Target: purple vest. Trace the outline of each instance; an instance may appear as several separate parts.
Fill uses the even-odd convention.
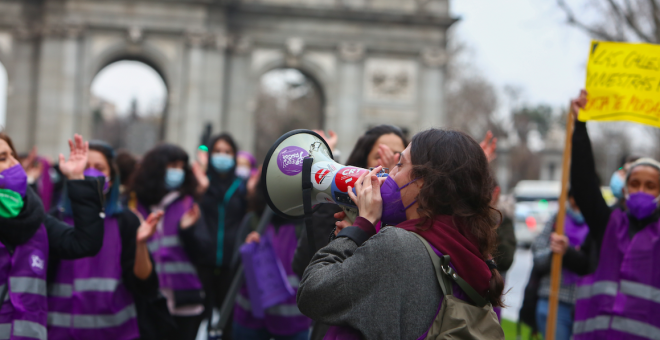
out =
[[[596,272],[581,279],[578,285],[573,336],[575,340],[596,339],[655,339],[660,337],[660,272],[660,221],[647,226],[630,239],[628,232],[629,221],[625,213],[618,209],[612,213],[604,235],[599,262]]]
[[[49,247],[46,229],[42,224],[31,239],[24,244],[17,246],[12,253],[0,242],[0,298],[2,302],[0,309],[0,339],[24,340],[31,339],[47,339],[47,333],[46,325],[48,312],[46,293],[46,279]]]
[[[323,339],[326,340],[360,340],[362,338],[359,332],[346,326],[331,326]],[[453,295],[462,300],[469,301],[469,298],[465,294],[458,286],[457,284],[453,283],[452,285]],[[431,326],[441,309],[444,296],[441,296],[437,312],[429,322],[429,329],[416,340],[424,340],[427,336]],[[432,248],[439,257],[444,256],[441,252],[431,245]],[[455,270],[454,266],[450,262],[450,266]]]
[[[297,307],[295,294],[283,303],[274,306],[266,309],[264,319],[259,319],[254,316],[251,310],[251,305],[248,290],[244,284],[237,296],[234,311],[234,321],[243,326],[255,329],[267,329],[271,334],[278,335],[292,335],[309,329],[312,321],[301,313]],[[297,291],[299,284],[299,278],[293,272],[291,265],[297,245],[297,240],[294,224],[281,225],[276,233],[274,226],[269,225],[266,230],[264,237],[269,237],[277,256],[283,265],[290,285]]]
[[[103,245],[98,254],[94,256],[73,260],[61,260],[54,279],[48,288],[48,335],[50,340],[80,339],[111,340],[126,340],[139,338],[139,333],[133,296],[122,281],[121,253],[122,247],[118,223],[115,217],[107,217],[104,222],[104,232]],[[73,224],[72,218],[68,217],[63,220],[69,224]]]
[[[162,225],[158,227],[156,232],[149,240],[148,247],[153,257],[161,288],[166,288],[174,290],[193,290],[197,289],[201,290],[202,286],[195,267],[191,262],[179,238],[179,222],[185,212],[189,210],[193,205],[193,201],[191,197],[186,197],[177,199],[166,208],[165,213],[161,221]],[[140,203],[137,208],[145,219],[149,214],[148,212]]]

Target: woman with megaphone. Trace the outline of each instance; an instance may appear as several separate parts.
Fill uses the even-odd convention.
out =
[[[502,306],[503,281],[490,254],[495,251],[497,221],[492,218],[491,197],[492,180],[486,156],[477,142],[464,133],[450,130],[430,129],[417,134],[401,155],[399,162],[385,179],[377,177],[380,167],[362,175],[356,182],[355,193],[349,188],[349,195],[359,209],[359,216],[351,227],[339,222],[337,238],[317,253],[303,275],[297,297],[300,310],[314,320],[335,325],[326,335],[325,339],[416,339],[444,335],[462,338],[505,338],[491,306]],[[443,328],[452,318],[466,320],[449,330]],[[375,225],[379,222],[396,227],[384,227],[377,232]]]

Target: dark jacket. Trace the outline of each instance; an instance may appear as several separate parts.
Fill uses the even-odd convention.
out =
[[[497,255],[495,259],[498,269],[498,270],[502,275],[504,277],[511,266],[513,262],[517,244],[514,229],[513,222],[511,218],[504,216],[502,222],[497,230],[498,242]]]
[[[223,202],[227,192],[237,178],[231,171],[226,177],[221,177],[211,166],[207,172],[210,182],[209,187],[202,198],[200,204],[201,211],[211,240],[213,250],[209,253],[207,253],[205,258],[200,265],[204,267],[216,267],[216,253],[218,246],[219,207]],[[246,190],[246,186],[243,180],[239,187],[231,197],[225,209],[224,230],[222,249],[223,253],[223,260],[220,267],[227,267],[231,264],[232,257],[235,252],[237,233],[247,209]]]

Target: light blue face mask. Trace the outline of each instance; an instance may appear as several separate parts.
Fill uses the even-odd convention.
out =
[[[221,153],[216,153],[211,156],[211,163],[215,170],[221,173],[225,173],[229,171],[234,167],[235,163],[234,157],[230,155]]]
[[[168,190],[173,190],[179,188],[183,184],[185,177],[185,173],[183,169],[173,168],[169,168],[166,170],[165,181],[165,185]]]
[[[576,224],[580,225],[585,223],[585,221],[584,217],[581,212],[575,211],[568,203],[566,206],[566,213]]]
[[[624,197],[623,192],[624,184],[625,186],[624,180],[618,173],[618,171],[612,175],[610,183],[610,188],[612,192],[612,193],[618,200],[622,200]]]

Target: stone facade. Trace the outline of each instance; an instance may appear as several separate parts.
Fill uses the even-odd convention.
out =
[[[66,140],[76,131],[88,136],[91,130],[90,85],[96,74],[105,66],[119,60],[139,60],[151,66],[164,78],[168,91],[162,136],[165,140],[182,145],[189,153],[194,150],[206,125],[211,124],[214,132],[227,131],[234,135],[242,148],[253,151],[256,137],[254,120],[255,100],[260,77],[273,68],[293,67],[316,79],[324,95],[324,127],[339,132],[339,149],[347,154],[365,127],[381,123],[397,124],[414,132],[423,128],[442,125],[444,121],[444,92],[446,31],[456,20],[450,17],[448,0],[183,0],[155,1],[62,0],[38,1],[1,0],[0,5],[0,59],[8,73],[7,129],[19,150],[24,151],[36,144],[43,154],[53,156],[66,150]]]

